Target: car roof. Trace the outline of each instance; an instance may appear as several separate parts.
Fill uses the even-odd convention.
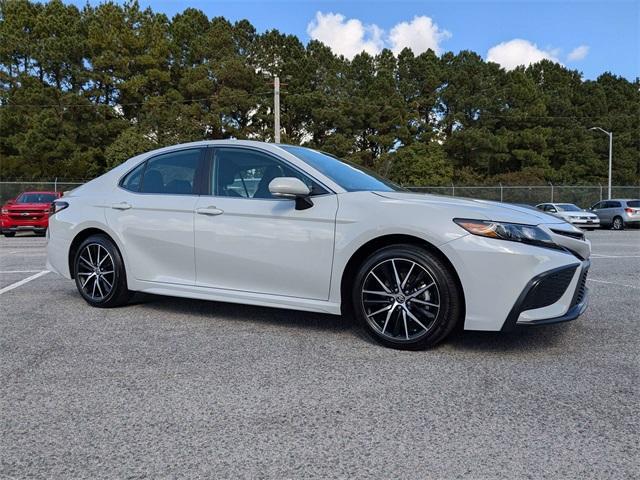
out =
[[[60,192],[50,191],[24,191],[26,192],[21,192],[21,194],[56,194]]]

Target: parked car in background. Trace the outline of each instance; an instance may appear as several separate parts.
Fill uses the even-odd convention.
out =
[[[0,211],[0,230],[5,237],[13,237],[18,231],[31,231],[37,234],[44,235],[48,227],[49,216],[52,206],[52,202],[62,196],[62,192],[40,191],[26,192],[19,195],[16,199],[6,202],[2,207]]]
[[[600,220],[596,214],[590,212],[580,208],[574,204],[568,203],[543,203],[536,206],[538,209],[555,216],[563,219],[571,224],[588,230],[592,230],[600,227]]]
[[[601,225],[613,228],[615,230],[621,230],[628,226],[640,226],[640,199],[611,199],[601,201],[592,206],[590,210],[599,217]]]
[[[236,140],[220,140],[178,145],[139,155],[55,201],[49,231],[47,268],[75,281],[80,295],[93,307],[112,307],[126,304],[132,291],[330,313],[350,313],[381,344],[396,348],[415,349],[431,346],[446,338],[460,321],[467,330],[500,331],[520,325],[538,325],[576,319],[587,307],[586,275],[589,267],[590,245],[581,231],[562,220],[533,209],[492,202],[412,193],[355,164],[304,147]]]

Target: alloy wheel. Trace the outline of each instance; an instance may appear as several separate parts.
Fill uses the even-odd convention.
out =
[[[404,258],[391,258],[378,263],[366,274],[361,293],[361,298],[367,322],[378,334],[395,342],[410,342],[424,336],[434,324],[440,311],[440,295],[437,284],[431,272],[417,262]]]
[[[92,300],[99,302],[107,298],[113,289],[115,281],[115,265],[112,257],[105,247],[97,243],[90,243],[85,246],[78,256],[77,270],[76,274],[79,278],[80,286],[84,294]]]
[[[616,230],[621,230],[622,228],[623,223],[621,218],[617,217],[615,217],[613,223],[613,228]]]

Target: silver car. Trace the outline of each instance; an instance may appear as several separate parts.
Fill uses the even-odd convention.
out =
[[[613,228],[615,230],[621,230],[628,226],[640,226],[640,200],[636,199],[610,199],[601,201],[592,206],[590,210],[599,217],[601,225]]]
[[[550,214],[560,218],[575,226],[589,230],[592,230],[600,227],[600,219],[596,214],[586,211],[571,203],[543,203],[536,206],[536,208]]]

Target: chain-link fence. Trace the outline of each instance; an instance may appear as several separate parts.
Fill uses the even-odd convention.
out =
[[[0,202],[3,203],[10,199],[17,197],[21,193],[27,191],[47,191],[68,192],[83,184],[83,182],[75,182],[41,181],[0,181]]]
[[[408,187],[413,191],[425,193],[481,199],[513,203],[533,205],[546,202],[552,202],[573,203],[581,207],[586,208],[607,197],[608,193],[607,188],[599,185],[595,186],[560,186],[551,184],[544,186],[509,186],[505,185],[491,186],[458,186],[454,185],[443,187]],[[640,186],[612,186],[612,198],[640,198]]]
[[[430,186],[415,187],[409,187],[409,189],[416,192],[473,198],[523,204],[534,205],[545,202],[558,202],[573,203],[581,207],[586,208],[603,199],[607,198],[607,187],[598,185],[594,186],[561,186],[548,184],[541,186],[510,186],[506,185],[490,186],[459,186],[455,185],[434,187]],[[59,181],[24,181],[0,181],[0,202],[4,203],[8,199],[14,198],[22,192],[32,190],[55,191],[67,192],[82,184],[82,182]],[[612,198],[640,198],[640,186],[612,186]]]

